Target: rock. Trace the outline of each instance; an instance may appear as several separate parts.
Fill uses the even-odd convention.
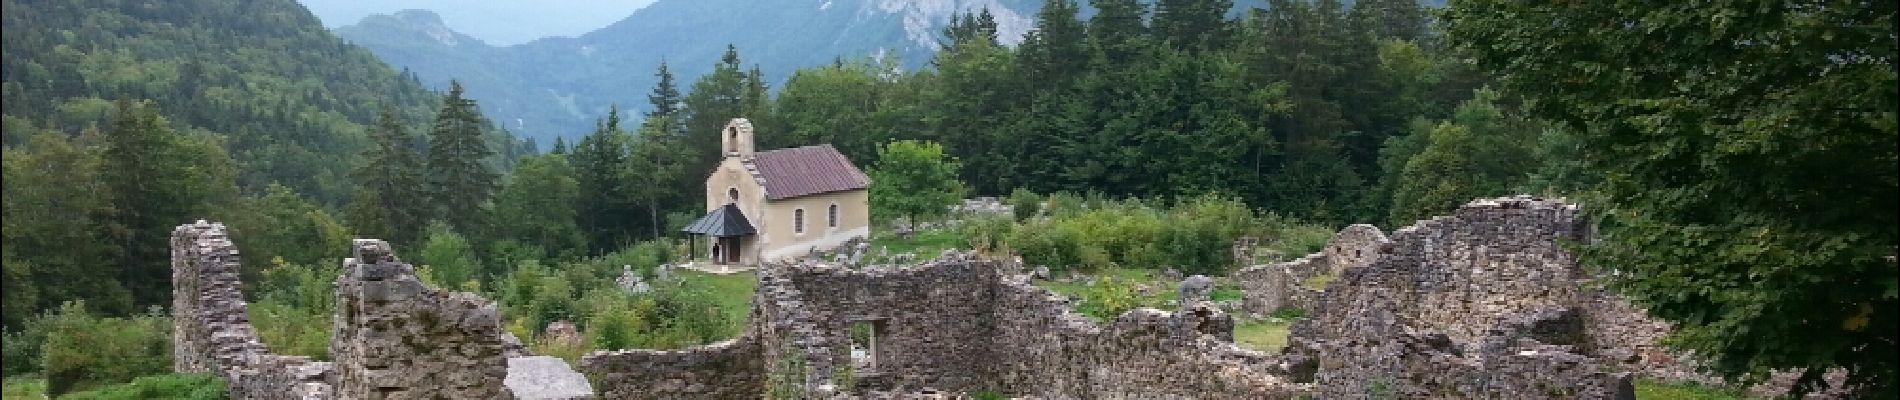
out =
[[[594,398],[593,390],[586,377],[573,369],[561,359],[546,356],[509,357],[507,372],[504,384],[517,400],[555,400],[588,399]]]
[[[1046,266],[1038,265],[1031,274],[1031,278],[1039,280],[1049,280],[1051,277],[1050,269]]]
[[[1198,302],[1211,300],[1211,293],[1214,287],[1214,283],[1211,278],[1201,275],[1195,275],[1182,280],[1180,284],[1179,295],[1179,300],[1183,306]]]

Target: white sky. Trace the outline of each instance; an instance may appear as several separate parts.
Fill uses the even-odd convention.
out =
[[[386,14],[405,9],[427,9],[439,14],[450,28],[498,46],[511,45],[551,36],[577,36],[620,20],[656,0],[298,0],[331,28],[354,24],[370,14]]]

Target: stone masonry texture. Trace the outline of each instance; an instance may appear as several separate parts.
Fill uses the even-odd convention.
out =
[[[431,288],[418,279],[412,266],[399,261],[385,241],[355,240],[353,257],[345,261],[343,275],[337,279],[335,328],[330,352],[335,361],[338,377],[336,386],[338,398],[354,399],[510,398],[512,394],[503,387],[508,367],[499,312],[493,304],[474,295]]]
[[[1289,262],[1249,267],[1233,274],[1247,296],[1242,310],[1256,315],[1296,307],[1308,314],[1293,325],[1288,347],[1277,353],[1253,351],[1232,344],[1234,319],[1206,297],[1212,280],[1196,276],[1183,281],[1177,310],[1137,309],[1100,323],[1075,312],[1070,299],[1030,284],[1023,266],[956,251],[915,267],[855,269],[813,262],[772,264],[760,269],[748,326],[738,338],[686,349],[596,351],[579,361],[582,382],[557,359],[533,356],[503,330],[495,305],[474,295],[431,289],[381,240],[357,240],[337,284],[333,364],[270,354],[247,322],[237,280],[238,257],[220,225],[202,222],[179,227],[173,237],[177,370],[221,372],[230,380],[233,398],[291,399],[482,398],[724,399],[729,398],[952,398],[956,393],[996,392],[1019,398],[1110,399],[1465,398],[1632,398],[1631,375],[1693,379],[1689,364],[1654,344],[1670,329],[1627,302],[1594,287],[1565,244],[1588,239],[1577,205],[1526,197],[1475,200],[1452,213],[1386,234],[1369,225],[1353,225],[1337,234],[1321,252]],[[1324,274],[1338,277],[1322,289],[1301,282]]]
[[[210,372],[223,376],[234,398],[257,399],[318,399],[330,397],[331,386],[327,381],[333,371],[330,363],[313,361],[303,357],[272,355],[249,322],[240,288],[239,269],[241,264],[237,247],[227,238],[224,225],[199,221],[176,227],[171,240],[173,269],[174,301],[173,305],[175,370],[179,372]]]

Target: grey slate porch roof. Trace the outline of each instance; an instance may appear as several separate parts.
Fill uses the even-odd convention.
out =
[[[756,230],[735,204],[729,203],[716,209],[682,229],[683,232],[719,237],[747,236],[756,234]]]

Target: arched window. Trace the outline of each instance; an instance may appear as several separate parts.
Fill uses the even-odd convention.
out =
[[[795,233],[799,233],[801,234],[805,232],[804,224],[805,218],[805,209],[794,209],[794,227]]]
[[[835,204],[831,204],[829,207],[828,218],[828,227],[833,228],[838,227],[839,214],[840,212],[839,205]]]
[[[729,188],[727,193],[728,197],[728,203],[736,203],[740,194],[736,188]]]
[[[736,135],[737,133],[736,128],[728,128],[727,131],[729,140],[736,140]]]

